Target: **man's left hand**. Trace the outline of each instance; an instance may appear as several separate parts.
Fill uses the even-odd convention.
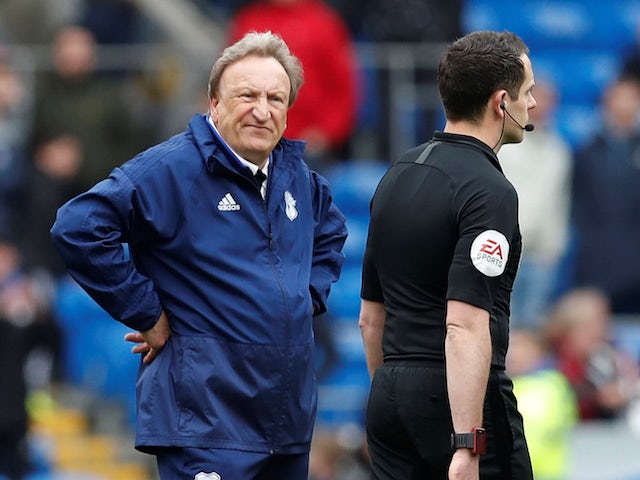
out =
[[[124,337],[126,341],[132,342],[137,344],[131,349],[132,353],[136,354],[140,353],[143,354],[143,363],[150,364],[158,355],[165,345],[171,334],[171,330],[168,317],[164,311],[163,311],[155,325],[150,329],[143,332],[135,332],[127,333]]]

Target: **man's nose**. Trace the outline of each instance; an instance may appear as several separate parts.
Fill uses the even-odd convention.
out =
[[[255,117],[260,121],[264,121],[268,120],[271,116],[267,100],[263,97],[259,98],[254,106],[253,112]]]

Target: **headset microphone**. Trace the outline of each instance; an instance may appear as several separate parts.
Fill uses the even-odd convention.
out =
[[[500,102],[500,107],[513,121],[517,125],[522,129],[528,132],[530,132],[534,130],[535,126],[532,124],[527,124],[523,126],[509,113],[504,102]]]

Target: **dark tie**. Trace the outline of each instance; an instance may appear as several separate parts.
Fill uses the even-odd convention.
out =
[[[267,177],[263,172],[262,170],[258,169],[256,173],[254,175],[254,179],[258,188],[263,199],[266,197],[266,189],[267,188],[262,186],[264,181]]]
[[[258,187],[261,187],[264,181],[267,177],[262,170],[258,169],[256,173],[254,174],[254,178]]]

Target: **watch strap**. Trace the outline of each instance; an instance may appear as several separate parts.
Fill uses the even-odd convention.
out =
[[[452,433],[452,448],[457,449],[462,448],[473,449],[474,445],[474,433]]]
[[[470,449],[475,454],[482,455],[486,453],[486,432],[484,428],[480,427],[474,427],[470,433],[464,433],[460,434],[456,433],[451,433],[451,446],[454,451],[461,448]]]

